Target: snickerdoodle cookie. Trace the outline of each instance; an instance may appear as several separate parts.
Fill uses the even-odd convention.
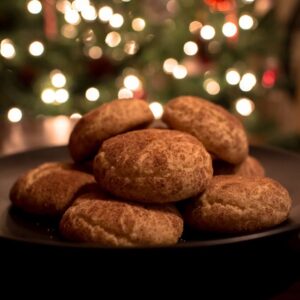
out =
[[[60,224],[60,233],[67,239],[73,241],[98,243],[105,246],[137,246],[168,245],[175,244],[181,236],[183,229],[183,220],[176,208],[172,205],[146,205],[116,200],[99,192],[97,193],[91,193],[80,196],[71,207],[67,209],[62,218]]]
[[[249,155],[242,163],[237,165],[233,165],[223,161],[218,160],[214,160],[213,163],[214,175],[228,175],[233,174],[243,176],[254,176],[263,177],[265,176],[265,172],[264,168],[260,162],[255,158],[254,157]]]
[[[13,186],[10,192],[10,198],[13,204],[26,212],[40,215],[57,216],[61,215],[79,194],[86,191],[90,184],[96,184],[93,176],[79,170],[81,169],[70,163],[45,163],[29,171],[18,179]]]
[[[233,115],[220,106],[197,97],[189,96],[180,96],[168,102],[165,106],[163,117],[162,119],[170,128],[190,133],[199,139],[210,153],[217,158],[233,164],[239,164],[247,157],[248,151],[248,142],[246,133],[240,121]]]
[[[204,193],[189,206],[187,208],[185,215],[185,220],[192,227],[199,230],[224,233],[233,233],[252,232],[268,228],[279,224],[287,219],[291,206],[291,199],[286,189],[277,182],[269,178],[253,177],[244,177],[233,175],[225,175],[213,177]]]
[[[133,201],[153,203],[159,203],[179,201],[196,195],[203,191],[212,177],[212,163],[210,155],[205,149],[201,142],[189,134],[173,130],[153,129],[145,129],[121,134],[105,141],[94,161],[94,172],[96,180],[102,188],[117,196]]]
[[[84,115],[75,126],[71,134],[69,141],[69,151],[74,161],[79,162],[92,159],[99,149],[102,142],[107,139],[118,134],[131,130],[145,127],[153,121],[154,117],[147,103],[143,100],[129,99],[120,99],[107,103],[106,103]]]

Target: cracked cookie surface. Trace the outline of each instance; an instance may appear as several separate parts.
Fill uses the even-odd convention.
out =
[[[228,162],[232,164],[239,164],[248,156],[248,142],[246,133],[242,124],[237,118],[222,107],[198,97],[190,96],[181,96],[171,100],[165,105],[164,112],[162,119],[170,128],[189,133],[199,139],[210,153],[217,158]]]
[[[142,128],[148,126],[154,119],[153,115],[146,101],[135,99],[119,99],[101,105],[101,106],[89,112],[82,117],[75,126],[70,136],[69,143],[69,149],[71,156],[75,162],[79,162],[92,159],[99,149],[102,142],[107,139],[118,134],[140,127]]]
[[[209,154],[204,147],[201,142],[189,134],[172,130],[150,129],[134,131],[117,136],[105,141],[94,161],[94,172],[96,180],[102,189],[106,190],[115,195],[126,199],[139,202],[156,203],[173,202],[178,201],[195,196],[204,190],[212,176],[212,162]]]
[[[270,178],[252,177],[244,177],[233,175],[221,175],[213,177],[206,190],[199,198],[195,199],[191,205],[187,207],[185,214],[185,220],[192,227],[199,230],[224,233],[252,232],[272,227],[281,223],[287,219],[291,206],[291,199],[286,189],[276,181]]]
[[[73,241],[98,243],[105,246],[137,246],[168,245],[175,244],[181,236],[183,229],[183,220],[176,208],[172,205],[144,205],[125,201],[121,201],[98,191],[97,193],[90,193],[80,196],[69,209],[65,212],[60,223],[60,231],[63,236],[69,240]]]

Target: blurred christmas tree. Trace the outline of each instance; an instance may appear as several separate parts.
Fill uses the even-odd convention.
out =
[[[273,125],[263,114],[260,104],[270,89],[277,85],[284,88],[285,82],[281,79],[280,50],[282,35],[273,13],[273,0],[146,0],[142,1],[128,0],[101,1],[77,0],[72,1],[60,0],[43,0],[17,1],[1,0],[0,5],[0,85],[1,95],[0,108],[1,118],[7,118],[11,121],[19,121],[23,115],[29,116],[62,114],[76,116],[86,112],[104,102],[117,98],[135,97],[148,100],[158,117],[161,112],[161,107],[158,103],[162,103],[175,96],[185,94],[198,95],[220,104],[243,117],[249,129],[264,132]]]

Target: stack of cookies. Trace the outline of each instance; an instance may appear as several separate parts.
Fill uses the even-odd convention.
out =
[[[259,231],[279,224],[287,219],[291,206],[291,199],[286,189],[277,182],[264,176],[264,167],[253,157],[249,156],[247,135],[239,120],[221,107],[200,98],[189,96],[182,96],[169,101],[165,106],[162,120],[165,124],[162,129],[152,125],[154,120],[151,110],[145,101],[132,99],[115,101],[105,104],[83,116],[73,129],[69,142],[69,148],[73,163],[46,163],[30,171],[18,179],[11,190],[10,197],[13,204],[28,213],[56,217],[60,218],[59,229],[61,236],[68,240],[80,242],[92,242],[108,246],[138,246],[169,245],[177,243],[183,232],[184,226],[203,232],[232,233],[240,234]],[[176,205],[180,202],[184,203],[180,208],[180,213]]]

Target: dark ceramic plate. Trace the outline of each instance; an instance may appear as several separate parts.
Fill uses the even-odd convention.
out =
[[[11,207],[8,195],[11,187],[17,177],[25,171],[47,161],[56,161],[69,160],[68,153],[66,147],[53,147],[26,152],[0,158],[0,239],[4,242],[5,240],[18,242],[22,243],[77,248],[104,248],[98,245],[73,243],[67,242],[60,238],[57,231],[57,222],[32,217],[22,213]],[[227,235],[209,235],[185,231],[182,241],[170,248],[180,248],[185,247],[194,248],[198,248],[230,244],[260,239],[279,235],[294,231],[300,228],[300,188],[299,184],[300,166],[300,156],[274,148],[252,147],[251,150],[252,155],[260,160],[266,169],[267,175],[281,182],[289,191],[293,199],[293,203],[291,213],[289,219],[282,224],[274,228],[253,234],[229,236]]]

